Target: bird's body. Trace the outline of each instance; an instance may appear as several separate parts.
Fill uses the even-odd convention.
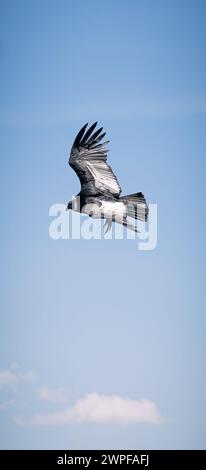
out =
[[[104,218],[108,220],[112,220],[115,214],[115,221],[120,223],[123,222],[124,217],[126,217],[126,208],[123,202],[112,200],[106,200],[104,196],[102,195],[103,196],[98,196],[98,198],[94,198],[94,201],[90,200],[90,197],[89,199],[85,206],[82,208],[82,212],[94,218]]]
[[[106,219],[106,231],[111,227],[112,221],[119,223],[133,230],[137,231],[136,226],[129,224],[127,218],[130,217],[144,221],[147,220],[148,211],[148,207],[144,196],[141,192],[126,196],[120,197],[121,192],[121,188],[116,177],[111,168],[107,163],[107,151],[105,146],[108,142],[99,143],[106,134],[102,133],[102,128],[93,133],[97,123],[94,123],[85,133],[87,124],[81,129],[76,137],[71,150],[69,161],[70,165],[78,175],[81,183],[81,190],[77,196],[73,200],[68,203],[67,208],[86,214],[94,218],[102,218]]]

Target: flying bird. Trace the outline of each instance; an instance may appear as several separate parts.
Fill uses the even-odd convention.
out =
[[[104,228],[106,233],[111,227],[113,221],[122,225],[138,233],[137,227],[130,222],[127,218],[138,219],[142,221],[147,221],[148,211],[148,207],[144,195],[140,192],[119,197],[122,191],[116,176],[107,162],[107,150],[106,146],[110,141],[102,141],[106,134],[102,127],[95,131],[98,122],[96,122],[87,129],[88,123],[83,126],[77,135],[72,146],[69,159],[69,164],[76,173],[79,178],[81,185],[81,190],[74,199],[68,202],[67,209],[69,209],[86,214],[91,217],[96,218],[102,218],[106,220]]]

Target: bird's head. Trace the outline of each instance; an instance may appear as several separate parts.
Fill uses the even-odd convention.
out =
[[[78,194],[76,197],[72,197],[74,198],[70,201],[68,203],[66,207],[66,210],[69,210],[70,209],[76,212],[80,212],[80,198]]]
[[[66,207],[66,210],[72,209],[72,202],[74,201],[69,201]]]

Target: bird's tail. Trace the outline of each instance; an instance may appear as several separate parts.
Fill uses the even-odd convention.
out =
[[[142,221],[146,221],[148,216],[148,212],[149,212],[147,203],[145,198],[142,192],[137,192],[139,193],[136,193],[120,197],[120,200],[126,205],[127,209],[127,214],[128,216]]]

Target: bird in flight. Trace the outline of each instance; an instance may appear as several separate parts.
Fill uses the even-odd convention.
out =
[[[106,134],[102,128],[95,130],[97,123],[96,122],[87,129],[88,123],[83,126],[77,135],[72,146],[69,159],[69,164],[76,173],[79,178],[81,185],[81,189],[75,198],[68,202],[67,209],[69,209],[86,214],[91,217],[105,219],[105,234],[111,227],[113,222],[118,223],[138,233],[137,227],[130,222],[127,218],[138,219],[142,221],[147,221],[148,211],[148,207],[144,195],[140,192],[119,197],[122,191],[116,176],[107,162],[107,150],[106,145],[109,141],[102,141]]]

